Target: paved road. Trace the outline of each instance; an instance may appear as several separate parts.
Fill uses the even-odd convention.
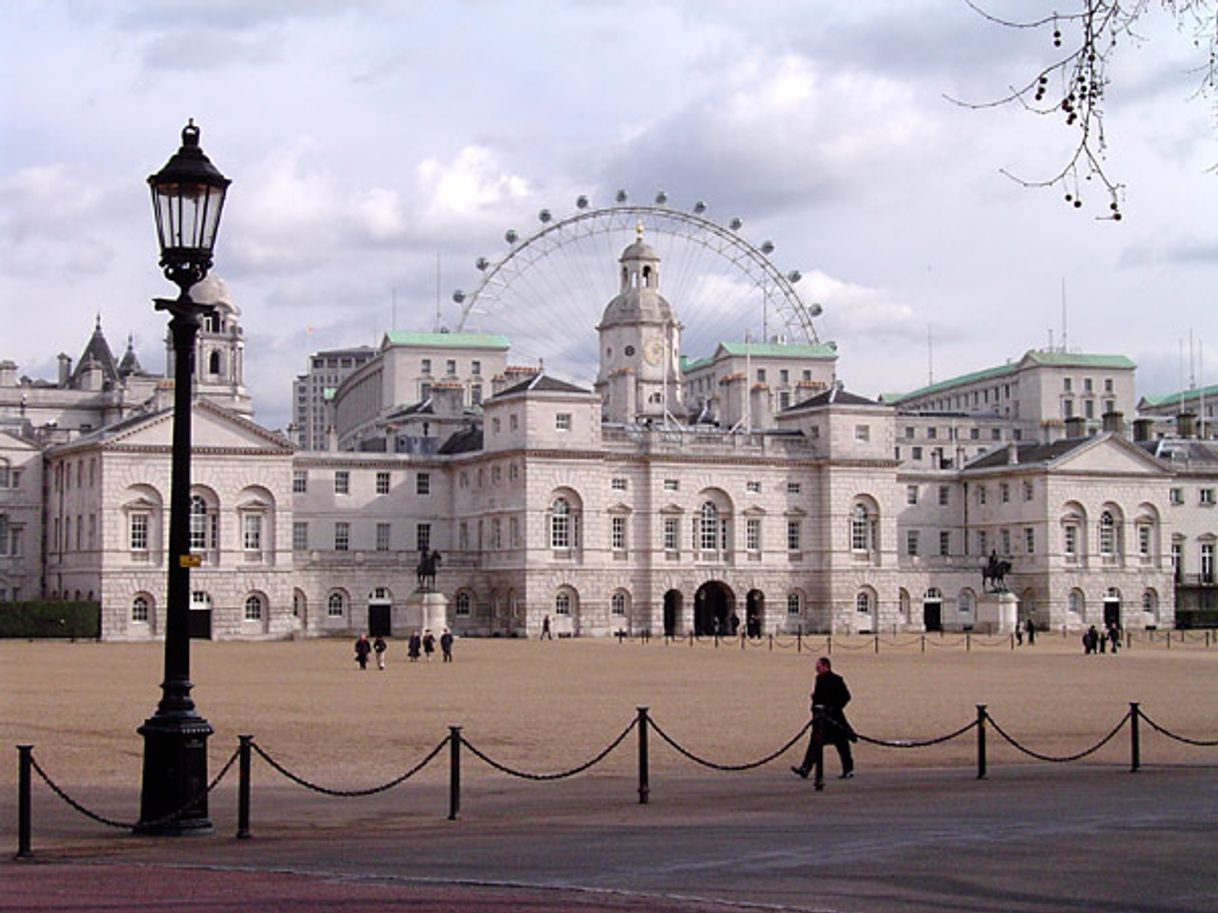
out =
[[[444,821],[445,793],[440,782],[363,800],[334,800],[276,786],[256,786],[252,840],[234,840],[231,797],[217,794],[212,806],[214,836],[174,839],[112,835],[56,809],[45,789],[36,796],[35,863],[4,863],[0,875],[0,910],[110,911],[139,908],[200,913],[248,909],[314,911],[351,908],[373,909],[537,911],[648,910],[658,913],[747,908],[865,913],[910,913],[914,911],[1196,913],[1218,910],[1218,882],[1211,867],[1218,812],[1218,775],[1202,768],[1148,768],[1133,776],[1119,768],[1074,766],[1003,767],[982,783],[960,769],[863,773],[852,782],[831,781],[823,794],[776,766],[745,777],[722,776],[653,782],[651,805],[637,806],[631,783],[619,778],[582,778],[555,784],[527,784],[488,778],[466,784],[460,821]],[[3,797],[4,840],[11,840],[11,801]]]

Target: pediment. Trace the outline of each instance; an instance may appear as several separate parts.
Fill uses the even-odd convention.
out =
[[[197,449],[254,450],[285,454],[291,453],[293,448],[288,441],[252,422],[203,401],[197,401],[192,406],[191,432],[193,447]],[[168,448],[172,446],[173,426],[173,414],[170,410],[150,417],[145,422],[137,423],[110,438],[103,446]]]
[[[1085,473],[1106,474],[1110,473],[1164,476],[1169,471],[1157,460],[1122,438],[1113,435],[1096,439],[1091,445],[1076,449],[1060,457],[1053,465],[1054,469]]]
[[[660,514],[681,514],[685,512],[684,508],[674,503],[669,504],[660,508]]]

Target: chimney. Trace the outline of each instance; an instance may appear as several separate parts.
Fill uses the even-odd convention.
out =
[[[1109,432],[1117,434],[1124,434],[1124,426],[1123,413],[1118,411],[1111,411],[1102,414],[1102,427],[1104,432]]]
[[[1086,419],[1082,416],[1073,416],[1065,420],[1066,433],[1066,437],[1071,439],[1078,438],[1086,437]]]
[[[72,366],[72,358],[61,352],[58,356],[58,386],[61,388],[66,388],[70,379]]]
[[[1014,441],[1010,441],[1007,446],[1007,461],[1008,465],[1018,465],[1019,461],[1018,452],[1018,444]]]
[[[1134,438],[1134,442],[1142,442],[1151,440],[1154,421],[1149,418],[1138,418],[1133,422]]]
[[[1191,438],[1195,437],[1195,414],[1188,412],[1184,412],[1176,416],[1177,433],[1180,438]]]
[[[10,360],[0,361],[0,387],[17,387],[17,382],[16,374],[17,368],[17,364]]]

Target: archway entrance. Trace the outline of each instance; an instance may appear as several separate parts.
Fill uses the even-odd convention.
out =
[[[1121,625],[1121,602],[1119,592],[1114,589],[1110,589],[1105,597],[1103,601],[1103,621],[1105,628],[1116,625],[1119,629]]]
[[[762,591],[754,589],[749,591],[746,597],[746,633],[749,638],[761,638],[763,627],[765,597]]]
[[[727,634],[730,629],[730,617],[735,607],[735,598],[730,588],[720,581],[707,581],[695,593],[694,622],[694,634],[698,636],[720,634]]]
[[[663,621],[664,635],[669,637],[676,636],[678,632],[678,625],[681,614],[683,599],[681,592],[675,589],[665,592],[663,599]]]
[[[928,632],[942,631],[942,599],[941,594],[937,588],[930,588],[925,595],[923,605],[923,618],[924,630]]]

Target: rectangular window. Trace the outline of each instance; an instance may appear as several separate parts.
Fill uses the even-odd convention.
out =
[[[243,550],[247,552],[261,552],[262,522],[263,518],[261,514],[253,514],[248,513],[243,514],[242,533]]]
[[[789,593],[787,597],[787,609],[788,615],[797,616],[801,614],[801,601],[799,593]]]
[[[1184,502],[1184,498],[1183,489],[1179,487],[1174,487],[1169,489],[1169,500],[1172,505],[1182,505]]]
[[[458,524],[458,549],[464,551],[468,549],[469,545],[468,522],[463,520]]]
[[[1010,488],[1009,483],[1003,482],[1000,485],[1000,501],[1003,503],[1010,503]]]
[[[747,518],[745,532],[745,543],[747,552],[759,552],[761,548],[761,520],[758,518]]]
[[[429,496],[431,492],[430,474],[425,472],[419,472],[416,477],[416,495],[423,496]]]
[[[1093,392],[1093,379],[1088,377],[1084,379],[1084,392],[1089,393]]]
[[[948,506],[950,502],[950,487],[945,485],[940,485],[938,488],[938,502],[940,506]]]
[[[130,550],[135,551],[147,551],[148,543],[149,515],[142,513],[133,513],[130,517]],[[0,548],[4,547],[4,543],[0,541]],[[0,532],[4,528],[0,524]]]
[[[1063,391],[1067,393],[1072,392],[1072,379],[1066,376],[1063,380]]]
[[[498,435],[501,430],[501,421],[499,417],[493,417],[492,420],[492,435]]]
[[[292,546],[294,550],[300,551],[308,549],[308,523],[304,521],[295,521],[293,524],[292,537]]]
[[[978,530],[976,539],[978,548],[978,554],[985,556],[989,552],[989,547],[987,531],[983,530]]]
[[[919,489],[917,485],[908,485],[906,497],[907,504],[914,505],[918,503],[918,495]]]
[[[516,548],[520,546],[521,542],[520,529],[520,522],[518,517],[511,517],[509,521],[509,528],[510,544],[512,548]]]
[[[997,441],[1001,440],[1001,435],[1002,433],[1001,428],[992,428],[991,431],[991,436],[992,440]]]
[[[939,556],[948,556],[950,553],[950,531],[943,530],[939,534]]]
[[[869,425],[856,425],[854,431],[855,440],[857,441],[864,442],[869,441]]]
[[[765,383],[767,375],[766,373],[766,369],[762,368],[758,368],[756,372],[757,382],[761,383]]]
[[[979,505],[985,505],[987,502],[987,488],[983,485],[977,487],[977,501]]]
[[[613,516],[611,519],[611,548],[615,551],[624,551],[626,547],[626,516]]]
[[[1025,527],[1024,531],[1025,549],[1026,554],[1031,555],[1035,553],[1035,532],[1033,527]]]
[[[789,383],[789,369],[780,369],[780,384],[784,385]]]
[[[471,360],[470,371],[471,375],[478,376],[482,374],[482,368],[480,360]]]
[[[1010,529],[1004,528],[1000,531],[1001,551],[1003,555],[1011,555],[1011,540]]]
[[[489,548],[493,550],[498,550],[502,548],[502,523],[500,518],[493,518],[491,521],[490,538]]]
[[[1077,526],[1071,524],[1063,527],[1063,550],[1065,555],[1069,557],[1075,557],[1078,553],[1078,533]]]
[[[921,461],[923,457],[923,449],[920,445],[911,447],[912,453],[911,457],[913,461]]]
[[[1199,504],[1206,506],[1211,506],[1215,504],[1215,488],[1201,488],[1199,492]]]
[[[570,431],[572,427],[572,413],[557,413],[555,417],[555,429],[561,431]]]
[[[675,479],[665,479],[663,482],[663,489],[666,491],[674,492],[679,490],[679,480]]]
[[[1023,498],[1025,502],[1031,502],[1034,498],[1034,484],[1030,481],[1023,481]]]
[[[613,478],[611,481],[611,489],[617,491],[623,491],[627,490],[627,480],[624,478]]]
[[[449,375],[455,375],[457,372],[457,363],[455,359],[446,360],[446,373]]]
[[[915,429],[909,425],[904,428],[904,437],[907,439],[913,439],[915,435]]]
[[[307,493],[308,487],[308,472],[304,470],[296,470],[293,472],[292,493]]]
[[[483,401],[483,389],[481,384],[472,384],[470,388],[470,403],[475,406],[480,406]]]
[[[927,438],[933,440],[937,438],[937,428],[933,426],[927,428]]]
[[[1084,403],[1084,412],[1085,418],[1090,419],[1094,418],[1094,401],[1090,400],[1086,400]]]
[[[908,556],[915,557],[919,555],[919,531],[915,530],[908,530],[906,534],[906,552]]]
[[[801,491],[801,483],[797,482],[787,482],[787,494],[799,494]]]
[[[1073,418],[1074,412],[1074,403],[1072,399],[1067,399],[1062,402],[1063,410],[1063,418],[1068,419]]]
[[[517,432],[519,423],[517,414],[513,413],[509,415],[509,432]]]
[[[980,429],[975,427],[970,429],[969,430],[969,438],[972,440],[980,440]]]
[[[761,493],[761,483],[758,481],[746,481],[746,491],[750,493]]]
[[[679,520],[675,517],[665,517],[663,524],[663,535],[664,549],[670,552],[674,552],[678,550],[679,533]]]
[[[421,361],[421,372],[428,375],[431,374],[432,368],[432,363],[430,358],[423,358]]]
[[[375,479],[375,494],[382,495],[390,493],[390,473],[387,471],[377,471]]]
[[[334,476],[334,490],[336,494],[348,494],[350,486],[350,476],[349,471],[343,470],[336,470]]]
[[[1214,583],[1214,544],[1210,543],[1201,544],[1200,563],[1201,583]]]
[[[430,523],[419,523],[416,527],[416,550],[421,552],[431,550],[431,527]]]
[[[386,522],[380,522],[376,524],[376,543],[375,547],[377,551],[385,552],[390,550],[391,524]]]
[[[350,534],[350,524],[347,522],[336,522],[334,530],[334,547],[336,551],[347,551],[349,548]]]
[[[1113,393],[1114,387],[1112,378],[1105,378],[1104,381],[1104,392],[1109,394]]]
[[[1151,528],[1146,525],[1141,525],[1137,527],[1138,543],[1138,552],[1141,557],[1148,557],[1151,553]]]
[[[788,519],[787,524],[787,547],[789,552],[798,552],[801,548],[801,521],[798,519]]]

